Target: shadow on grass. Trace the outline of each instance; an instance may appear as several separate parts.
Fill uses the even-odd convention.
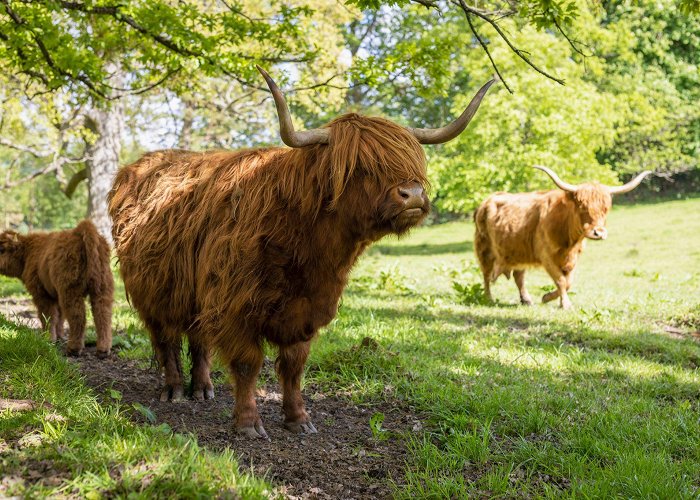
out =
[[[411,255],[418,255],[422,256],[455,253],[469,253],[473,252],[473,245],[471,241],[464,241],[460,242],[435,244],[428,243],[415,245],[388,245],[376,244],[367,251],[371,254],[392,255],[396,256]]]

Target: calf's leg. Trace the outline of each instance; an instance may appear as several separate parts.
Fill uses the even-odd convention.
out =
[[[55,300],[44,294],[35,294],[33,297],[33,301],[36,307],[41,326],[44,331],[48,330],[51,342],[56,342],[58,337],[56,327],[57,322],[60,321],[58,310],[58,306]]]
[[[531,297],[527,291],[525,285],[525,270],[517,270],[513,272],[514,280],[517,286],[519,291],[521,304],[526,305],[532,305],[532,301]]]
[[[301,392],[301,379],[310,348],[310,342],[307,341],[280,348],[278,357],[276,361],[276,369],[283,392],[283,409],[285,417],[285,427],[293,432],[300,433],[316,433],[317,431],[310,419],[305,407]]]
[[[66,337],[64,331],[64,321],[62,313],[58,303],[54,303],[52,310],[52,327],[53,329],[51,334],[53,339],[54,335],[58,339],[66,340]]]
[[[73,356],[81,355],[85,345],[86,311],[83,294],[69,290],[59,294],[59,307],[68,322],[69,328],[69,334],[66,349],[67,354]]]
[[[90,300],[95,325],[97,341],[96,346],[97,356],[101,358],[108,356],[112,345],[112,329],[111,325],[112,311],[112,297],[111,293],[101,294],[94,294],[90,293]]]

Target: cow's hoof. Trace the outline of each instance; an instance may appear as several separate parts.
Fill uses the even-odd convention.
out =
[[[108,351],[103,351],[97,350],[96,353],[96,357],[100,359],[104,359],[108,357],[109,357],[110,352]]]
[[[160,395],[160,402],[173,401],[178,401],[184,399],[184,391],[181,385],[170,386],[166,385],[162,391]]]
[[[240,427],[236,429],[238,434],[248,438],[255,439],[263,439],[270,440],[260,420],[253,425],[251,426]]]
[[[532,306],[533,304],[533,303],[532,299],[528,297],[529,298],[521,298],[520,303],[521,301],[521,305],[528,306]]]
[[[299,434],[314,434],[318,432],[317,430],[311,421],[303,421],[301,422],[284,422],[285,428],[292,432]]]
[[[210,400],[215,398],[213,386],[207,387],[193,390],[193,398],[199,401]]]
[[[66,352],[67,356],[74,357],[79,357],[82,353],[82,349],[78,349],[66,347]]]
[[[561,305],[561,309],[564,310],[568,310],[572,308],[572,303],[568,301],[567,302],[563,302]]]

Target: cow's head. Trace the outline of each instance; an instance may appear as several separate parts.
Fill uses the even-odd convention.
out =
[[[10,230],[0,233],[0,274],[12,277],[20,277],[22,273],[24,264],[24,247],[21,236],[14,231]]]
[[[327,208],[337,212],[343,220],[351,222],[354,230],[373,239],[388,233],[402,234],[422,221],[429,212],[429,200],[426,193],[428,186],[425,157],[421,144],[437,144],[446,142],[458,136],[467,126],[494,80],[489,81],[478,92],[465,110],[455,121],[444,127],[436,129],[408,128],[382,118],[364,116],[352,113],[344,115],[320,129],[296,131],[283,94],[273,80],[262,68],[258,67],[269,87],[275,102],[279,119],[281,139],[290,147],[306,149],[320,170],[319,180],[328,201]]]
[[[556,185],[567,193],[570,199],[574,202],[583,233],[586,238],[597,240],[603,240],[607,238],[606,218],[612,204],[612,195],[626,193],[638,186],[641,182],[652,171],[644,171],[623,186],[611,187],[596,182],[577,185],[570,184],[563,181],[549,168],[541,166],[534,166],[549,175]]]

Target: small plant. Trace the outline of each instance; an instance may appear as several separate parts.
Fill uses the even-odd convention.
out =
[[[384,440],[388,439],[389,435],[388,431],[382,428],[383,423],[385,419],[385,415],[382,413],[374,413],[370,418],[369,423],[372,434],[375,439],[380,440]]]
[[[643,277],[644,273],[643,272],[638,270],[639,269],[631,269],[633,270],[625,271],[624,270],[623,275],[627,277]]]
[[[140,403],[136,402],[132,404],[133,408],[141,414],[149,423],[154,424],[157,420],[155,412],[154,412],[149,408]]]
[[[479,283],[463,284],[457,281],[452,281],[452,287],[454,291],[458,302],[464,305],[483,305],[488,303],[488,300],[484,292],[483,284]]]
[[[402,273],[398,265],[394,264],[381,270],[377,278],[377,289],[384,290],[391,292],[406,292],[411,293],[415,291],[414,288],[406,284],[407,277]]]

